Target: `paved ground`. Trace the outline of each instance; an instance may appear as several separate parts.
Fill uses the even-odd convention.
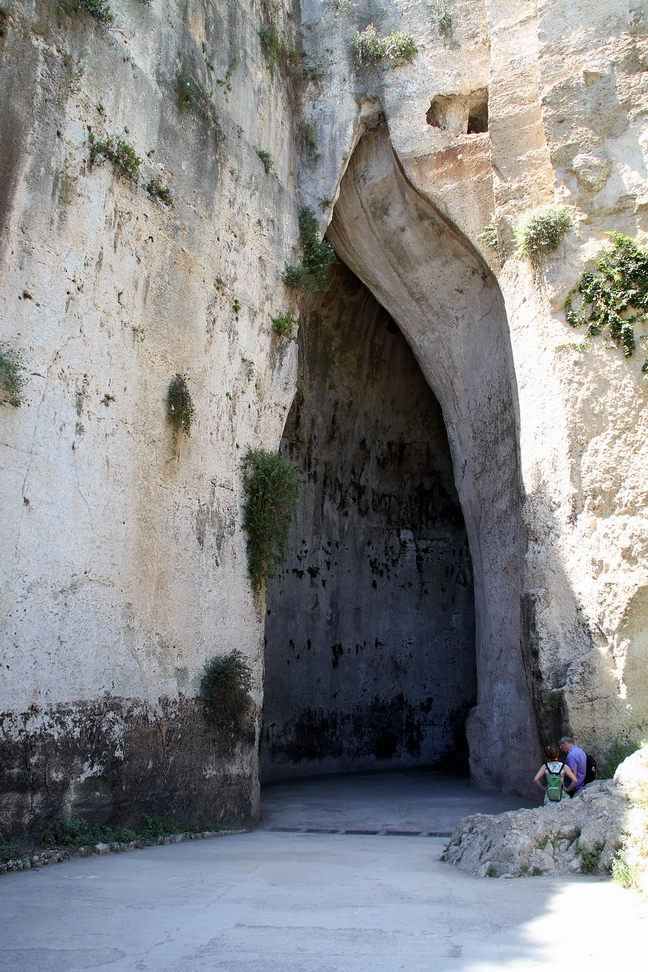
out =
[[[446,832],[452,830],[459,819],[473,812],[498,813],[524,806],[537,805],[541,800],[527,801],[495,792],[472,788],[468,779],[438,772],[423,772],[417,770],[392,773],[343,774],[264,786],[261,825],[264,829],[278,827],[397,830],[429,832]]]
[[[414,774],[390,774],[310,781],[268,788],[261,828],[251,833],[147,849],[126,854],[85,859],[0,877],[0,972],[72,972],[99,968],[111,972],[402,972],[525,972],[565,968],[582,972],[623,966],[627,969],[644,968],[648,925],[648,910],[633,893],[594,878],[493,880],[472,878],[438,860],[444,841],[435,837],[362,835],[283,831],[270,828],[352,829],[405,830],[423,833],[449,828],[460,813],[489,808],[502,797],[468,790],[463,782]],[[577,948],[577,929],[582,929],[582,946]]]

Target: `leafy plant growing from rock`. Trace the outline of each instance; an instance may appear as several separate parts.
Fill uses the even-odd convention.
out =
[[[292,311],[287,311],[272,319],[272,330],[279,336],[289,336],[292,332],[293,328],[298,322],[294,317]]]
[[[440,36],[448,38],[452,35],[453,25],[452,13],[450,3],[446,0],[429,0],[429,5],[432,11],[433,20]]]
[[[268,151],[261,149],[255,148],[255,152],[263,164],[266,173],[268,174],[274,171],[274,161],[271,155]]]
[[[59,4],[66,13],[70,15],[81,13],[83,10],[87,13],[103,26],[109,26],[114,22],[115,18],[113,13],[107,0],[59,0]]]
[[[205,89],[196,81],[182,72],[178,72],[175,77],[174,84],[178,105],[181,111],[185,111],[199,106],[207,96]]]
[[[597,872],[601,856],[605,846],[605,842],[596,842],[591,849],[582,849],[580,853],[581,859],[581,873],[592,874]]]
[[[6,405],[16,408],[22,405],[22,392],[25,382],[23,373],[24,369],[21,353],[4,343],[0,343],[0,405]]]
[[[411,63],[418,52],[418,49],[412,35],[404,32],[393,32],[386,36],[381,36],[373,24],[369,24],[363,32],[357,31],[350,43],[358,66],[369,66],[377,63],[384,59]]]
[[[181,430],[188,438],[191,434],[191,429],[195,411],[195,407],[185,380],[184,376],[178,373],[171,381],[168,386],[166,402],[166,414],[168,423],[173,429],[175,434],[179,434]]]
[[[557,249],[560,242],[572,226],[572,217],[570,212],[567,208],[553,205],[543,205],[530,210],[522,216],[515,230],[515,238],[518,254],[527,259],[533,264],[537,264],[543,256]]]
[[[205,121],[213,123],[216,127],[217,138],[223,138],[218,126],[218,121],[211,102],[212,92],[208,92],[195,78],[182,72],[177,72],[173,84],[179,109],[183,112],[192,111]]]
[[[260,28],[258,32],[268,69],[272,71],[278,64],[289,73],[301,64],[305,56],[294,46],[287,37],[279,35],[277,28],[273,23]]]
[[[625,358],[632,357],[636,348],[634,325],[648,320],[648,253],[627,236],[615,233],[611,235],[612,245],[606,249],[597,264],[597,272],[585,272],[577,287],[570,292],[565,303],[566,319],[573,327],[586,326],[588,337],[594,337],[606,332],[617,347],[621,347]],[[648,357],[642,367],[642,372],[648,375]],[[575,306],[576,295],[580,295],[580,302]]]
[[[246,498],[243,513],[243,528],[247,532],[248,572],[255,590],[260,590],[263,580],[277,576],[274,569],[283,562],[289,527],[297,500],[299,487],[296,467],[278,453],[259,448],[248,450],[242,461],[244,494]]]
[[[142,185],[142,187],[150,196],[157,198],[167,206],[173,206],[173,201],[172,196],[169,188],[161,184],[156,180],[152,178]]]
[[[302,260],[299,266],[287,266],[283,275],[284,283],[292,287],[304,287],[318,293],[326,288],[328,272],[337,259],[334,251],[329,241],[318,239],[318,223],[313,211],[308,207],[301,207],[299,214],[300,242],[303,252]]]
[[[110,136],[104,139],[98,139],[91,130],[88,136],[88,143],[90,147],[90,164],[94,165],[98,160],[109,160],[117,171],[127,178],[133,179],[137,177],[142,160],[137,155],[133,147],[126,142],[119,136]]]
[[[221,727],[233,730],[240,729],[252,703],[250,692],[252,681],[251,670],[240,651],[234,650],[225,655],[214,658],[207,663],[200,684],[200,697],[209,713]]]
[[[145,843],[159,842],[161,838],[177,833],[180,827],[175,823],[166,821],[161,818],[142,813],[140,826],[135,830],[125,827],[110,827],[106,825],[91,825],[81,817],[59,818],[49,825],[39,843],[44,847],[61,847],[75,848],[102,843],[108,844],[138,841]],[[194,832],[196,828],[182,824],[182,832]]]
[[[633,862],[629,859],[628,851],[625,847],[621,847],[616,853],[612,863],[611,874],[613,881],[623,887],[633,890],[640,890],[641,884],[641,870],[637,863]]]
[[[235,56],[230,62],[224,77],[223,79],[217,78],[216,82],[222,90],[227,101],[228,100],[228,96],[232,91],[231,77],[238,63],[238,59]]]
[[[498,250],[499,244],[497,229],[494,225],[487,225],[479,238],[483,244],[485,246],[490,249]]]

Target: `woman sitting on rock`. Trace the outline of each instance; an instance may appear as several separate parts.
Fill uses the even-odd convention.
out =
[[[560,756],[560,750],[555,746],[549,746],[544,750],[546,761],[540,768],[533,780],[539,788],[544,791],[544,805],[551,805],[561,802],[566,799],[568,794],[576,785],[577,780],[575,774]],[[565,775],[572,785],[565,788]]]

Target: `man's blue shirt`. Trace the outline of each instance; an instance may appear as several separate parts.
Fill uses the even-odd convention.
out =
[[[574,744],[570,749],[566,755],[565,760],[567,764],[576,776],[577,780],[575,789],[580,789],[583,785],[586,772],[587,761],[585,752]]]

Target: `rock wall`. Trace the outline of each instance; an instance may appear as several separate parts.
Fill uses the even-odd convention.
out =
[[[26,380],[22,408],[0,407],[2,471],[2,658],[0,694],[7,771],[2,783],[4,817],[16,832],[78,803],[76,792],[97,792],[96,807],[171,803],[180,820],[255,816],[258,804],[258,722],[262,698],[264,605],[249,589],[241,524],[240,456],[248,445],[277,448],[296,387],[297,345],[272,333],[271,318],[298,305],[280,278],[285,264],[298,259],[298,205],[310,205],[330,232],[339,251],[405,333],[444,414],[475,575],[478,705],[470,721],[471,767],[477,783],[518,789],[543,740],[569,727],[586,749],[604,753],[616,740],[641,738],[648,724],[648,552],[646,548],[646,381],[641,371],[647,328],[638,324],[639,352],[629,360],[602,338],[587,340],[564,322],[564,299],[584,270],[593,268],[611,230],[647,239],[648,22],[640,0],[453,0],[450,33],[442,33],[427,3],[235,3],[231,0],[113,0],[114,23],[101,25],[78,0],[5,0],[0,18],[0,264],[1,341],[22,354]],[[253,666],[255,713],[248,737],[225,755],[220,740],[204,736],[196,693],[205,660],[237,647]],[[573,228],[555,254],[533,269],[514,252],[514,222],[530,207],[553,200],[571,206]],[[415,60],[356,67],[349,41],[371,21],[381,33],[411,31],[419,48]],[[165,418],[166,389],[176,373],[184,375],[196,408],[191,436],[174,435]],[[178,726],[196,755],[191,767],[199,791],[178,804],[188,770],[163,743]],[[90,146],[122,139],[142,161],[135,179]],[[152,754],[136,783],[129,775],[125,750]],[[105,728],[106,749],[92,748],[97,718]],[[511,757],[501,773],[492,755],[502,749]],[[379,197],[382,166],[394,193]]]
[[[467,756],[464,723],[476,696],[472,569],[441,410],[402,334],[390,317],[349,270],[339,266],[326,292],[301,319],[299,388],[283,435],[282,452],[297,464],[302,484],[285,566],[267,590],[266,648],[262,780],[309,773],[434,763],[440,760]]]
[[[262,607],[249,587],[240,517],[240,459],[247,446],[277,447],[293,392],[297,346],[273,334],[270,321],[289,301],[278,280],[297,235],[295,202],[289,188],[293,144],[281,136],[293,118],[283,79],[269,73],[257,34],[263,19],[252,7],[223,4],[114,3],[115,23],[102,28],[80,5],[46,2],[9,4],[2,40],[2,318],[4,339],[21,350],[28,376],[22,408],[0,410],[3,473],[2,564],[3,647],[0,694],[3,723],[3,829],[24,828],[58,813],[87,811],[96,792],[96,812],[117,822],[143,809],[206,825],[227,818],[249,819],[258,813],[257,716],[236,747],[210,730],[196,696],[204,661],[236,647],[253,667],[256,711],[262,696]],[[165,418],[166,389],[177,372],[184,375],[196,410],[191,435],[175,435]],[[118,136],[143,160],[135,179],[100,157],[90,165],[89,130],[99,141]],[[142,188],[151,178],[171,190],[172,207]],[[181,110],[177,79],[190,78],[196,100]],[[267,172],[254,146],[272,153],[275,168]]]
[[[648,789],[648,752],[645,746],[620,764],[613,779],[594,781],[573,797],[556,804],[496,815],[476,814],[465,818],[458,823],[441,858],[479,877],[514,877],[577,873],[611,875],[622,885],[645,891],[648,884],[648,813],[646,797]]]

